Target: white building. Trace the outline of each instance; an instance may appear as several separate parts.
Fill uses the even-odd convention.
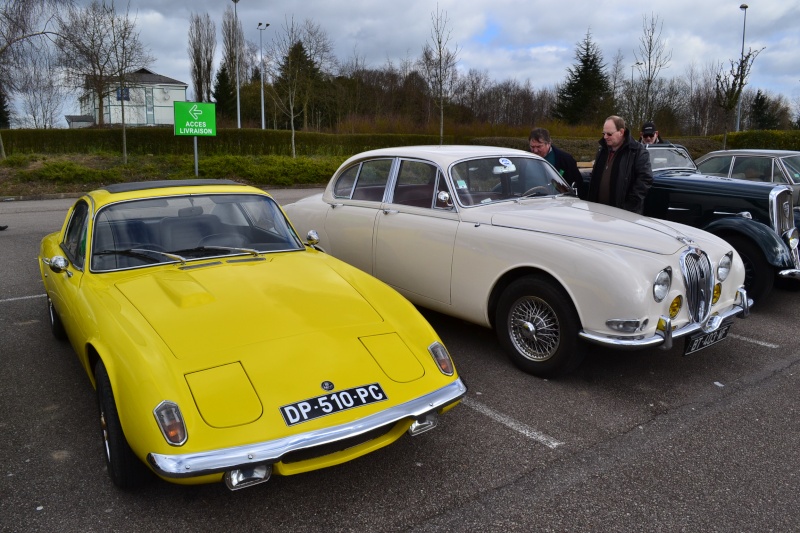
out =
[[[173,102],[178,101],[182,102],[186,101],[187,84],[142,68],[125,76],[127,88],[109,83],[109,90],[103,101],[104,125],[122,125],[123,104],[126,126],[170,126],[174,124]],[[96,93],[91,90],[79,98],[80,116],[88,116],[93,118],[94,124],[98,124],[100,107]],[[68,120],[70,127],[77,127],[73,123]]]

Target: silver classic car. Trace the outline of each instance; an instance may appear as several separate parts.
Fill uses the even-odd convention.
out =
[[[284,207],[300,234],[308,236],[308,243],[383,280],[418,305],[493,329],[514,363],[522,370],[540,376],[556,376],[577,367],[591,342],[624,350],[659,346],[670,348],[676,339],[686,338],[685,353],[691,353],[724,339],[735,316],[747,316],[750,302],[743,287],[744,269],[740,257],[728,243],[702,230],[580,200],[550,164],[532,153],[505,148],[473,146],[421,146],[374,150],[351,157],[336,171],[325,191]]]

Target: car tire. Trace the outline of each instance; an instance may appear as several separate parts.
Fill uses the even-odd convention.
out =
[[[47,298],[48,311],[51,331],[56,339],[63,341],[67,339],[67,335],[62,322],[49,296]]]
[[[585,352],[583,344],[578,337],[579,319],[571,300],[564,290],[554,282],[542,276],[528,276],[512,282],[501,295],[496,312],[495,328],[500,342],[515,365],[525,372],[541,377],[556,377],[574,370],[584,358]]]
[[[96,365],[95,373],[97,396],[101,434],[108,474],[115,485],[122,489],[130,489],[138,487],[145,483],[150,477],[149,471],[133,452],[126,439],[120,422],[110,381],[107,371],[101,359]]]
[[[769,264],[763,253],[757,245],[748,239],[734,236],[727,238],[728,243],[734,248],[741,257],[744,265],[745,273],[745,279],[744,283],[749,297],[753,300],[755,306],[766,300],[775,282],[775,270],[773,266]]]

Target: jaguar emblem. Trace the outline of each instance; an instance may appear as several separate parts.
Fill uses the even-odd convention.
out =
[[[332,382],[328,381],[324,381],[321,385],[322,389],[326,391],[330,391],[334,389],[334,385]]]

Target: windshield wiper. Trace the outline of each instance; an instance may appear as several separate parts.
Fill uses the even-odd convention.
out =
[[[155,262],[160,262],[148,254],[156,254],[161,255],[173,260],[179,261],[185,265],[186,259],[179,255],[172,253],[165,252],[157,250],[142,248],[131,248],[129,249],[109,249],[94,253],[94,255],[107,255],[116,254],[127,255],[152,260]]]
[[[234,247],[228,246],[209,245],[207,246],[201,246],[194,248],[177,251],[183,253],[190,253],[203,252],[209,250],[219,250],[237,252],[242,253],[246,253],[257,257],[260,253],[259,251],[251,248]]]

